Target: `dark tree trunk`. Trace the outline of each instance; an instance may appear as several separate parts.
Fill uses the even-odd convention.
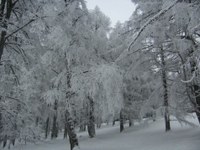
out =
[[[54,104],[54,108],[55,114],[54,112],[53,122],[52,131],[51,138],[54,139],[52,138],[57,138],[58,136],[58,131],[57,118],[57,114],[58,102],[59,101],[55,100]]]
[[[5,45],[5,41],[6,31],[2,31],[1,33],[0,46],[0,62],[3,54],[3,52]]]
[[[197,85],[192,86],[194,87],[194,90],[196,102],[196,110],[195,108],[196,114],[198,118],[199,124],[200,122],[200,87]]]
[[[35,123],[36,127],[38,126],[39,122],[39,117],[37,115]]]
[[[168,100],[168,90],[166,70],[166,66],[164,53],[163,49],[161,47],[161,56],[162,72],[162,81],[163,87],[164,103],[164,109],[165,113],[164,111],[165,124],[165,128],[166,132],[170,130],[171,130],[170,123],[170,122],[169,108],[167,107],[169,107]]]
[[[129,126],[130,128],[133,124],[133,121],[130,115],[129,116]]]
[[[152,117],[154,123],[156,120],[156,115],[154,111],[153,113],[153,116]]]
[[[120,131],[121,133],[124,129],[124,120],[123,111],[121,109],[120,114]]]
[[[15,143],[15,139],[11,139],[9,143],[8,148],[9,150],[11,147],[12,144],[14,147]]]
[[[70,145],[70,149],[73,150],[74,148],[79,146],[78,144],[78,140],[77,136],[75,132],[74,122],[71,116],[70,115],[69,111],[67,109],[65,115],[66,120],[66,124],[67,132],[69,137]]]
[[[0,44],[0,63],[1,61],[5,45],[7,32],[6,31],[7,27],[8,29],[8,24],[12,11],[12,10],[14,6],[16,4],[11,1],[13,0],[3,0],[1,1],[0,12],[0,22],[2,26],[5,29],[1,31]],[[5,15],[5,19],[4,17]]]
[[[80,125],[80,130],[79,131],[81,132],[86,131],[86,126],[88,126],[84,123]]]
[[[102,120],[103,119],[99,116],[97,117],[96,118],[96,124],[97,128],[101,128]]]
[[[156,120],[156,109],[154,105],[152,108],[153,109],[152,112],[152,117],[154,123]]]
[[[8,23],[11,15],[12,9],[14,5],[13,5],[11,0],[1,0],[0,11],[0,23],[2,28],[5,28],[1,31],[0,36],[0,64],[1,66],[1,61],[3,53],[4,47],[5,47],[6,35],[7,34],[6,30],[8,27]],[[0,136],[3,131],[2,128],[3,128],[2,121],[2,113],[0,110]],[[6,142],[3,137],[0,137],[0,144],[3,140],[3,145],[7,145],[6,144],[7,139]]]
[[[46,120],[45,129],[45,137],[47,140],[49,133],[49,125],[50,121],[49,116]]]
[[[12,144],[14,147],[15,141],[14,137],[13,139],[10,139],[8,147],[9,150],[11,147]]]
[[[74,148],[79,146],[78,144],[78,140],[77,136],[75,132],[75,127],[73,117],[72,119],[71,114],[69,110],[67,109],[66,108],[65,115],[65,123],[67,131],[69,137],[70,145],[71,150],[75,149]],[[70,66],[67,59],[66,59],[65,63],[67,72],[67,85],[66,98],[68,106],[69,109],[73,109],[71,107],[71,103],[70,101],[72,97],[75,93],[71,91],[71,78],[72,74],[71,76]]]
[[[190,84],[186,83],[186,90],[188,97],[190,101],[194,107],[199,123],[200,125],[200,88],[194,80],[193,83]],[[189,35],[185,30],[186,34],[185,39],[190,40],[188,41],[192,42],[192,46],[188,55],[189,56],[193,56],[195,51],[197,51],[198,45],[199,44],[196,44],[195,40],[192,35]],[[198,68],[198,64],[195,60],[195,58],[191,57],[190,60],[190,67],[191,67],[189,71],[196,76],[196,72]],[[184,67],[185,62],[184,58],[180,55],[180,56],[182,62],[183,68],[184,80],[187,81],[187,71],[185,65]],[[191,3],[191,0],[186,1],[189,3]]]
[[[3,110],[0,110],[0,145],[2,143],[3,139],[2,135],[1,134],[3,131],[3,125],[2,116],[2,112],[1,111]],[[0,100],[1,102],[1,97]]]
[[[195,82],[195,80],[192,85],[192,92],[195,98],[195,103],[194,101],[195,105],[194,103],[195,111],[199,122],[200,124],[200,89],[199,84],[198,86]],[[198,69],[197,65],[198,66],[197,64],[199,64],[195,61],[196,60],[191,58],[190,64],[191,66],[191,73],[196,75],[197,67]],[[194,50],[192,49],[191,53],[194,53]]]
[[[67,133],[67,126],[65,122],[64,129],[64,137],[62,138],[66,139],[68,134]],[[65,118],[65,120],[66,120],[66,119]]]
[[[3,143],[3,148],[5,148],[7,144],[7,136],[4,136]]]
[[[195,101],[194,103],[195,111],[200,125],[200,86],[195,83],[195,80],[192,85],[192,91],[195,98]],[[196,60],[191,58],[191,63],[190,61],[191,69],[191,73],[196,75],[196,71],[198,67],[196,66],[198,66],[196,61],[194,61]],[[192,54],[194,51],[195,50],[192,50]]]
[[[15,138],[11,140],[12,145],[14,146],[15,144]]]
[[[54,115],[53,119],[53,123],[52,126],[53,124],[52,129],[51,138],[54,139],[52,138],[57,138],[58,134],[57,120],[57,116]]]
[[[87,97],[89,101],[89,108],[88,106],[89,110],[89,114],[88,129],[88,133],[90,138],[96,137],[95,136],[95,124],[94,109],[94,103],[93,99],[89,96]]]
[[[115,124],[115,119],[113,119],[112,126],[116,125]]]

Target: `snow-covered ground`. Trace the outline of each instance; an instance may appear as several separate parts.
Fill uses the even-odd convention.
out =
[[[81,150],[199,150],[200,136],[200,127],[193,127],[186,125],[181,125],[175,120],[171,122],[172,131],[165,133],[164,128],[164,119],[160,119],[155,122],[149,121],[149,123],[136,124],[135,126],[130,128],[126,128],[123,133],[119,133],[119,126],[106,126],[101,129],[97,130],[97,136],[92,139],[88,138],[87,133],[78,133],[80,145]],[[35,145],[17,146],[11,150],[70,150],[68,141],[61,139],[56,139],[58,140],[49,141]],[[190,120],[198,124],[196,118],[195,120],[190,118]]]

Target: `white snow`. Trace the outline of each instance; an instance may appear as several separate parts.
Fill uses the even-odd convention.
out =
[[[174,118],[172,122],[171,120],[172,131],[165,133],[164,128],[164,119],[160,119],[155,122],[148,121],[148,123],[144,123],[137,124],[130,128],[126,127],[124,133],[119,133],[119,126],[117,125],[113,127],[111,126],[105,126],[97,131],[96,137],[92,139],[88,138],[87,133],[83,132],[78,134],[80,145],[80,150],[199,150],[200,132],[200,128],[198,127],[195,128],[184,124],[179,124]],[[19,146],[19,145],[11,150],[68,150],[70,149],[68,141],[61,139],[56,139],[58,140],[48,141],[49,142],[33,145]],[[193,118],[189,118],[193,123],[198,124],[197,119]]]

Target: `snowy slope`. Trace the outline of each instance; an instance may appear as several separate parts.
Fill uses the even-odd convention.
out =
[[[147,124],[134,125],[136,126],[130,128],[126,128],[123,133],[119,133],[119,126],[111,127],[106,127],[101,129],[97,131],[97,135],[94,139],[89,139],[86,133],[78,133],[81,150],[199,150],[200,132],[200,128],[196,128],[185,125],[181,125],[176,121],[172,121],[172,131],[165,133],[164,130],[164,123],[163,119],[159,119],[161,120]],[[36,145],[18,146],[13,149],[14,150],[69,150],[69,142],[61,139],[57,140],[51,141],[44,143]]]

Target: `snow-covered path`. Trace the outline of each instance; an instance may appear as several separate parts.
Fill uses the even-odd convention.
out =
[[[147,124],[140,125],[136,125],[135,127],[125,129],[125,132],[119,133],[119,126],[112,127],[108,127],[101,129],[97,131],[97,136],[92,139],[88,138],[86,133],[79,133],[79,139],[81,150],[199,150],[200,134],[200,128],[196,128],[190,127],[186,125],[181,126],[177,121],[172,121],[172,131],[165,133],[164,130],[164,121],[160,120],[155,122]],[[15,150],[20,150],[18,149],[25,150],[69,150],[69,145],[68,141],[63,140],[59,139],[61,140],[56,140],[49,142],[36,145],[31,145],[15,148]]]

